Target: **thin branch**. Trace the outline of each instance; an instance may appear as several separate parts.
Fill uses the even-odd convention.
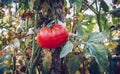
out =
[[[98,7],[98,1],[96,0],[95,1],[96,10],[99,12]]]
[[[97,21],[99,28],[100,33],[102,31],[102,27],[100,21],[100,15],[101,9],[101,5],[100,3],[99,10],[98,7],[97,2],[98,4],[97,0],[95,0],[96,8],[96,10],[98,10],[98,13],[96,14],[97,18]]]
[[[86,11],[89,7],[90,11],[91,9],[96,15],[98,12],[99,11],[95,12],[94,9],[92,7],[92,6],[95,2],[95,1],[90,5],[88,5],[88,4],[84,2],[85,6],[87,6],[87,7]]]

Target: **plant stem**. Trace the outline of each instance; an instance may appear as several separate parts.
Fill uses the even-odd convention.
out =
[[[36,26],[34,26],[34,33],[33,37],[32,50],[32,54],[29,62],[27,67],[26,72],[28,74],[34,74],[36,64],[38,63],[40,55],[40,51],[39,48],[36,48],[35,50],[35,43],[36,45],[35,41],[36,31],[35,33]],[[35,22],[33,23],[37,24],[36,19],[37,21],[37,16],[39,15],[35,15],[35,20],[34,18]],[[36,52],[37,51],[39,52]],[[35,58],[35,59],[34,60],[34,58]]]
[[[41,49],[43,48],[38,48],[37,50],[39,51],[35,53],[37,53],[37,55],[33,63],[33,70],[35,67],[39,62],[41,55]]]
[[[105,23],[104,30],[106,30],[107,26],[107,19],[105,19],[104,25]],[[105,15],[108,15],[106,13],[105,11]]]
[[[98,10],[98,4],[97,0],[95,0],[96,9],[98,13],[96,14],[97,18],[97,22],[99,27],[99,31],[102,32],[102,27],[100,21],[100,15],[101,7],[101,3]]]
[[[63,70],[61,66],[64,65],[61,63],[63,63],[61,58],[60,57],[61,48],[55,48],[57,49],[53,49],[51,50],[52,54],[52,63],[50,71],[50,74],[63,74],[65,73],[61,70]]]
[[[28,31],[28,27],[29,19],[26,19],[26,25],[27,23],[26,28],[26,33]]]
[[[96,14],[98,13],[98,10],[97,12],[93,6],[94,2],[95,3],[95,1],[90,5],[89,6],[86,2],[85,5],[87,7],[86,11],[88,8],[91,10]]]
[[[99,12],[98,8],[98,4],[97,0],[95,0],[96,11],[97,10]]]
[[[95,16],[97,16],[97,22],[99,27],[99,31],[102,32],[102,27],[100,21],[100,13],[99,13]]]
[[[13,60],[13,71],[17,70],[16,69],[16,59],[15,61],[16,58],[15,51],[14,49]]]

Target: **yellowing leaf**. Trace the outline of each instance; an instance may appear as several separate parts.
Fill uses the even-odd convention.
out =
[[[112,34],[110,35],[114,36],[116,34],[116,30],[112,31]]]
[[[84,17],[84,15],[83,14],[79,12],[77,15],[79,21],[81,21]]]
[[[22,15],[25,11],[26,10],[22,9],[19,11],[19,15]]]
[[[3,62],[5,63],[4,64],[8,65],[9,63],[9,61],[7,60]]]
[[[9,21],[10,16],[5,16],[3,19],[3,23],[7,23],[7,21]]]
[[[69,32],[71,32],[71,22],[69,21],[67,22],[66,23],[66,27]]]
[[[4,23],[8,22],[12,14],[12,12],[8,12],[7,14],[3,19],[3,23]]]
[[[12,47],[11,49],[10,47],[10,52],[13,53],[15,49]]]
[[[80,74],[79,70],[78,72],[77,70],[75,74]]]
[[[113,54],[115,50],[116,46],[117,48],[118,43],[116,42],[111,42],[105,47],[107,47],[111,54]]]
[[[108,49],[113,49],[117,47],[118,43],[116,42],[110,42],[107,46]]]

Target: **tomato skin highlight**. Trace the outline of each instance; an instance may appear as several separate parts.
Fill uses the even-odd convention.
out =
[[[67,39],[68,41],[69,34],[67,30],[68,29],[66,29],[61,25],[57,24],[53,24],[53,27],[52,28],[48,28],[44,27],[46,28],[41,28],[37,34],[37,41],[38,45],[39,45],[44,48],[56,48],[66,43]]]

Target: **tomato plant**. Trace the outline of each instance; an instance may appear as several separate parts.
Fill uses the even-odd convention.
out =
[[[67,31],[62,25],[58,24],[53,24],[52,28],[46,28],[48,27],[41,28],[37,34],[37,43],[44,48],[56,48],[64,44],[65,44],[65,43],[68,39],[69,34],[68,33]]]
[[[111,0],[112,6],[114,9],[113,11],[109,11],[111,10],[108,0],[0,0],[0,74],[4,74],[2,73],[9,74],[108,74],[110,73],[108,69],[109,69],[111,58],[112,60],[111,55],[115,54],[119,54],[119,52],[115,53],[115,48],[120,42],[120,34],[119,30],[120,26],[118,25],[119,19],[120,14],[118,12],[120,11],[118,7],[120,3],[120,1],[118,0]],[[114,66],[110,71],[112,72],[115,68]],[[114,15],[109,15],[108,13],[112,14]],[[55,24],[52,23],[57,23]]]

